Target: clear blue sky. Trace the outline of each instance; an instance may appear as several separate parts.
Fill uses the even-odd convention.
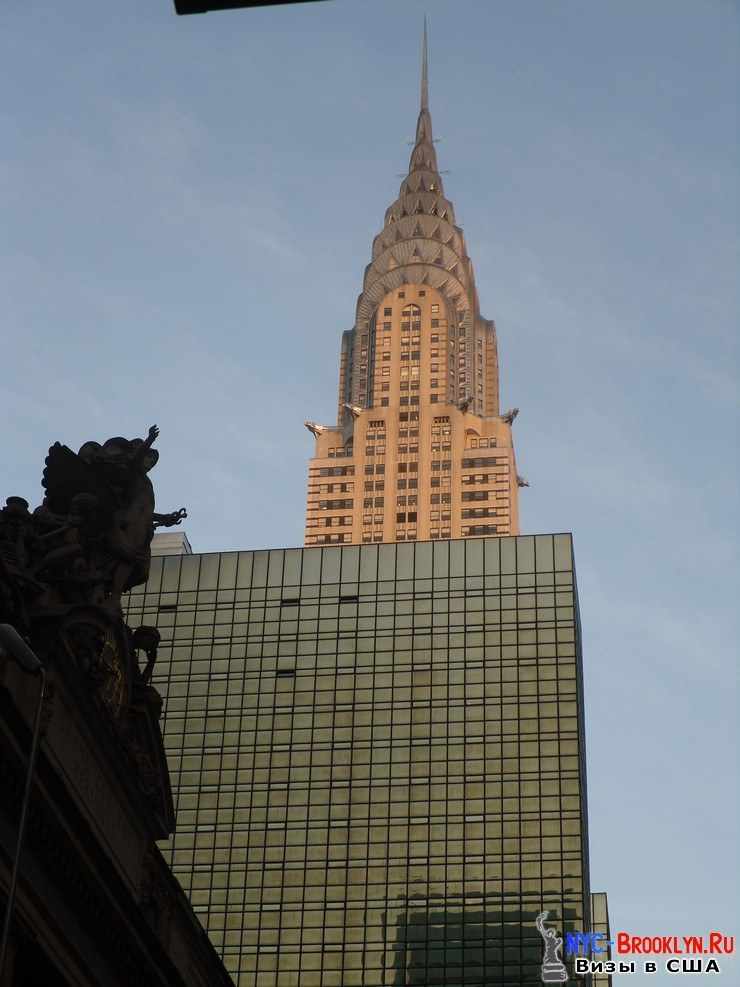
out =
[[[302,541],[306,464],[313,442],[302,420],[333,420],[340,331],[351,326],[369,249],[406,166],[417,113],[420,29],[424,11],[430,18],[430,89],[439,160],[474,262],[483,314],[498,323],[503,403],[522,408],[515,429],[519,467],[532,486],[521,493],[524,532],[574,531],[584,630],[593,886],[608,890],[613,927],[640,933],[740,932],[737,907],[737,508],[738,392],[737,388],[738,6],[729,0],[447,0],[354,0],[176,18],[170,0],[100,3],[5,0],[0,13],[0,205],[3,491],[40,502],[43,459],[51,442],[143,435],[153,421],[161,426],[161,460],[154,474],[160,509],[188,506],[187,531],[196,551],[293,545]]]

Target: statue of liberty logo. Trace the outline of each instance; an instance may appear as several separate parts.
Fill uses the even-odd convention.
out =
[[[563,939],[557,936],[556,930],[544,926],[550,912],[544,911],[537,916],[536,925],[543,939],[544,945],[544,952],[541,970],[541,978],[544,983],[561,983],[568,980],[568,973],[559,954],[563,944]]]

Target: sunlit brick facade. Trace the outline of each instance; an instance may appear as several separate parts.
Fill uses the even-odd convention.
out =
[[[510,535],[519,534],[517,475],[511,430],[512,414],[500,412],[496,332],[494,323],[480,315],[473,271],[462,230],[456,225],[453,206],[445,197],[436,159],[428,102],[427,63],[425,45],[420,110],[413,153],[397,199],[386,212],[384,228],[376,238],[358,302],[354,328],[342,334],[337,425],[306,424],[316,437],[314,457],[310,460],[305,544],[360,543]]]

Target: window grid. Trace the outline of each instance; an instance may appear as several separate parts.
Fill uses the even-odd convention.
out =
[[[401,982],[444,984],[535,981],[542,952],[533,917],[546,907],[565,928],[582,928],[587,887],[583,856],[582,725],[575,592],[569,535],[154,558],[149,583],[130,598],[129,618],[157,624],[164,638],[155,683],[166,698],[163,726],[178,814],[178,832],[163,850],[238,985],[386,985]]]

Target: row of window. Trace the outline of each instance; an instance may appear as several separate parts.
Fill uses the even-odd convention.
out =
[[[489,456],[487,457],[464,458],[461,465],[463,469],[472,469],[480,467],[485,467],[499,465],[506,465],[506,459],[498,459]]]
[[[491,457],[462,458],[461,466],[464,470],[487,466],[506,465],[507,460]],[[354,466],[348,467],[322,467],[312,472],[314,476],[353,476],[355,472]],[[503,479],[504,474],[473,474],[462,476],[462,482],[466,484],[492,482],[496,479]],[[431,468],[435,471],[451,469],[451,462],[447,460],[433,460]],[[366,455],[385,455],[386,445],[366,447]],[[434,443],[431,451],[449,451],[451,445]],[[418,428],[409,432],[400,431],[399,436],[404,437],[408,434],[418,437]],[[333,485],[332,489],[352,490],[350,485]],[[346,451],[342,449],[342,455],[353,455],[352,447],[347,447]],[[365,465],[365,473],[372,473],[374,469],[372,465]],[[384,472],[384,466],[379,463],[375,470],[380,473]],[[333,454],[340,455],[339,451],[329,449],[329,457]],[[418,452],[418,446],[409,447],[409,452]],[[321,493],[330,490],[327,485],[322,485]],[[411,413],[417,416],[411,420],[418,420],[418,413]],[[495,446],[495,439],[490,439],[491,444]],[[405,451],[405,447],[400,447],[398,451]],[[409,420],[407,415],[405,421]]]
[[[324,476],[355,476],[355,470],[354,466],[345,466],[343,467],[321,467],[314,471],[313,475]]]
[[[353,506],[353,500],[345,498],[346,499],[340,499],[320,500],[317,507],[321,510],[333,510],[345,508],[351,509]],[[315,509],[315,504],[312,505]]]
[[[351,533],[344,533],[346,534],[318,535],[307,536],[306,541],[307,545],[320,544],[346,543],[351,541]]]
[[[352,493],[355,485],[350,481],[349,483],[340,483],[320,484],[309,489],[309,494],[318,494],[346,492]]]

